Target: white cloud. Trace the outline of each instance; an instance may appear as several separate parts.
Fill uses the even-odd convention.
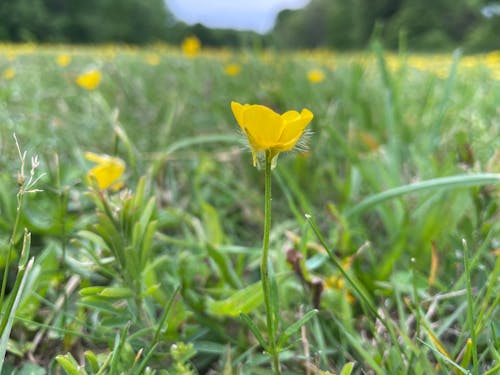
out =
[[[305,6],[310,0],[246,0],[242,1],[232,0],[167,0],[167,5],[177,18],[189,24],[200,22],[209,27],[243,29],[249,29],[261,32],[267,32],[272,28],[275,18],[279,11],[288,8],[293,9]]]

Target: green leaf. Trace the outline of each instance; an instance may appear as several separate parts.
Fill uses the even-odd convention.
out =
[[[91,369],[94,373],[98,371],[99,369],[99,364],[96,356],[92,351],[88,350],[84,352],[84,354],[86,361]]]
[[[245,323],[252,332],[254,336],[264,350],[268,351],[268,347],[264,339],[256,325],[253,322],[247,314],[241,313],[240,315],[240,319]]]
[[[149,222],[151,221],[156,203],[156,199],[153,195],[153,197],[151,197],[143,211],[139,220],[140,225],[141,223],[141,228],[147,228]],[[141,236],[145,235],[141,232]]]
[[[346,364],[345,364],[342,369],[339,375],[350,375],[352,372],[354,368],[354,362],[350,362]]]
[[[220,222],[220,218],[217,210],[213,206],[203,200],[201,203],[202,215],[203,224],[207,235],[207,241],[215,245],[218,245],[222,243],[224,239],[224,233]]]
[[[233,317],[238,316],[242,313],[250,313],[263,303],[263,298],[262,283],[259,281],[240,290],[234,291],[229,295],[229,297],[223,300],[217,301],[209,299],[207,303],[207,313],[220,316],[231,316]],[[275,276],[276,282],[281,282],[291,274],[289,273],[281,273]]]
[[[14,321],[16,312],[24,293],[24,290],[34,264],[34,258],[31,258],[27,264],[20,264],[18,268],[18,272],[14,286],[8,303],[5,309],[0,331],[0,373],[2,373],[2,369],[9,339],[11,331]],[[25,232],[24,243],[22,251],[29,252],[30,246],[30,237],[29,233]]]
[[[123,326],[122,331],[116,334],[114,347],[112,352],[112,356],[110,362],[110,374],[116,374],[119,363],[120,356],[126,340],[130,326],[130,320],[129,323]]]
[[[82,375],[87,374],[84,369],[80,369],[80,367],[74,358],[71,354],[72,353],[68,353],[65,355],[60,355],[55,358],[58,363],[64,370],[69,375]]]
[[[177,286],[164,308],[161,316],[158,322],[158,324],[154,335],[153,342],[155,344],[159,342],[160,335],[163,329],[166,329],[166,323],[168,315],[171,309],[176,297],[180,290],[180,286]]]
[[[222,375],[233,375],[232,366],[231,362],[232,364],[231,348],[229,345],[227,348],[225,362],[224,360],[224,365]]]
[[[291,336],[318,313],[318,310],[315,309],[308,312],[300,319],[288,327],[282,334],[278,342],[278,348],[282,347],[288,340]]]
[[[206,246],[208,254],[213,261],[214,261],[218,268],[224,281],[228,283],[232,288],[241,288],[242,286],[241,282],[238,277],[230,261],[228,255],[224,254],[214,246],[208,243]]]
[[[151,221],[148,225],[145,232],[142,240],[141,255],[141,270],[143,271],[146,266],[148,260],[153,246],[153,241],[156,231],[157,225],[157,221]]]
[[[105,287],[98,286],[92,287],[82,288],[79,292],[81,296],[98,296],[115,299],[126,298],[133,296],[133,292],[129,288],[123,287]]]
[[[79,293],[81,297],[82,296],[96,295],[100,293],[105,287],[99,286],[95,286],[93,287],[88,287],[80,289]]]
[[[145,196],[146,186],[146,180],[145,176],[142,176],[137,183],[136,192],[133,197],[132,206],[133,207],[141,207]]]
[[[346,212],[344,216],[351,216],[362,212],[382,202],[411,193],[421,191],[426,191],[434,189],[447,189],[462,188],[474,186],[479,186],[491,184],[500,184],[500,174],[490,173],[477,173],[479,174],[467,175],[458,175],[454,176],[437,178],[418,182],[393,188],[368,197]]]
[[[220,316],[230,316],[234,317],[239,315],[242,313],[248,313],[256,309],[263,301],[263,295],[261,283],[260,281],[242,289],[231,293],[229,297],[220,301],[209,300],[207,304],[207,313]]]

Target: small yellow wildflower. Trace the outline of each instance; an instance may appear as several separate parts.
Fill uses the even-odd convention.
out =
[[[56,61],[59,66],[64,67],[68,66],[70,64],[71,60],[71,56],[67,54],[61,54],[57,56]]]
[[[239,64],[233,63],[225,66],[224,71],[226,75],[231,76],[237,76],[241,71],[241,67]]]
[[[345,287],[345,283],[344,278],[340,275],[332,276],[327,279],[324,286],[328,289],[332,289],[337,290],[342,292],[349,303],[352,304],[355,302],[355,299],[348,289]],[[351,266],[353,259],[352,257],[349,257],[343,262],[342,267],[344,270],[348,270]]]
[[[323,71],[319,69],[313,69],[309,71],[307,75],[307,79],[312,83],[318,83],[322,82],[325,78],[325,75]]]
[[[306,127],[310,123],[313,118],[313,113],[307,109],[303,109],[300,113],[294,110],[285,112],[281,115],[275,112],[266,106],[260,105],[241,104],[233,101],[231,104],[232,111],[240,127],[247,137],[251,148],[254,166],[257,166],[258,159],[258,155],[269,150],[274,166],[277,156],[280,152],[292,150],[302,136]]]
[[[84,154],[86,159],[98,164],[87,172],[87,182],[89,186],[93,186],[94,180],[100,190],[105,190],[109,188],[113,190],[118,190],[123,186],[123,182],[119,181],[125,170],[125,164],[123,160],[117,157],[101,154],[101,155],[89,152]]]
[[[4,70],[2,75],[5,80],[10,80],[15,77],[16,73],[16,71],[14,67],[9,67]]]
[[[160,59],[158,55],[153,53],[149,53],[145,55],[145,60],[148,65],[155,66],[159,64],[160,63]]]
[[[189,36],[184,39],[181,47],[184,54],[189,57],[193,57],[196,56],[201,48],[201,43],[199,39],[195,36]]]
[[[88,90],[92,90],[96,89],[99,85],[101,81],[102,77],[102,75],[100,71],[96,69],[92,69],[84,73],[77,77],[76,82],[79,86],[83,88]]]

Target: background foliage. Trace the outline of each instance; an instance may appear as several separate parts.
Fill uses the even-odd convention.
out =
[[[254,32],[217,29],[210,29],[200,24],[190,25],[177,21],[168,9],[168,4],[161,0],[93,0],[89,1],[31,0],[3,0],[0,4],[0,40],[13,41],[91,43],[114,42],[138,44],[152,43],[160,41],[177,44],[188,35],[196,35],[206,46],[273,46],[286,49],[295,48],[330,48],[338,50],[366,48],[374,37],[383,42],[387,48],[394,49],[401,47],[416,50],[451,50],[460,46],[469,52],[500,49],[500,45],[497,36],[500,29],[500,18],[498,5],[486,0],[403,0],[311,0],[307,6],[298,10],[284,10],[278,15],[274,29],[266,35],[260,35]]]

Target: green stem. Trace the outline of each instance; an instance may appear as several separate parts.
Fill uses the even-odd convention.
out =
[[[0,305],[2,307],[5,296],[9,268],[16,237],[20,221],[22,205],[23,201],[24,193],[23,187],[20,187],[20,191],[18,192],[17,199],[16,217],[12,233],[9,242],[9,247],[5,265],[4,272],[0,294]]]
[[[267,328],[269,339],[269,354],[271,355],[273,363],[273,367],[275,374],[280,375],[281,371],[279,356],[276,345],[276,333],[277,327],[276,316],[278,316],[278,312],[273,311],[271,297],[271,279],[269,273],[269,240],[271,220],[271,163],[272,157],[270,151],[266,152],[265,169],[265,216],[261,265],[261,275],[263,290],[267,322]]]
[[[465,273],[466,277],[467,303],[467,315],[471,341],[472,343],[473,370],[474,375],[479,375],[479,369],[477,351],[477,347],[476,328],[474,320],[474,302],[472,289],[471,282],[471,273],[469,255],[469,251],[467,243],[464,239],[463,242],[464,253],[463,251]]]

